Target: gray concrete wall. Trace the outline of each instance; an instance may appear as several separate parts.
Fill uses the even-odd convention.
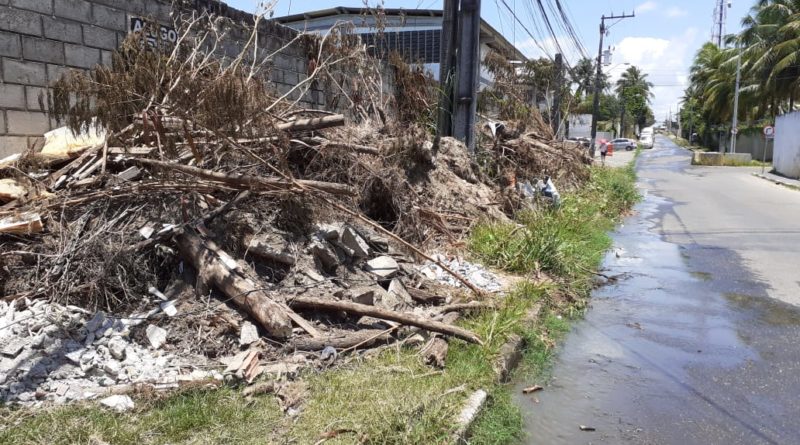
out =
[[[775,129],[774,151],[773,168],[780,174],[791,178],[800,179],[800,112],[795,111],[791,113],[785,114],[776,118]]]
[[[71,69],[87,70],[101,63],[110,64],[112,52],[127,35],[131,16],[151,17],[163,24],[170,24],[171,1],[163,0],[0,0],[0,157],[24,150],[45,132],[56,127],[38,98],[65,71]],[[270,68],[270,79],[279,93],[285,93],[307,76],[308,62],[305,48],[297,42],[276,55]],[[262,22],[259,45],[266,53],[278,50],[297,35],[296,31],[271,22]],[[189,7],[212,10],[237,22],[252,22],[252,16],[213,0],[191,0],[183,2]],[[326,94],[316,88],[302,98],[303,105],[311,107],[325,107]],[[233,32],[231,45],[226,45],[226,51],[235,55],[246,34]]]
[[[765,140],[763,134],[759,133],[749,133],[745,134],[738,134],[736,144],[736,153],[746,153],[751,155],[752,159],[760,161],[765,160],[768,162],[773,160],[773,143],[771,142],[767,145],[765,154]],[[722,146],[726,152],[730,149],[730,137],[728,136],[722,139]]]

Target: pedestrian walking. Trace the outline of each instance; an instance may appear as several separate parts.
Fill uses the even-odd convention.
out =
[[[608,152],[608,141],[604,139],[600,139],[599,141],[599,145],[601,160],[601,165],[605,166],[605,162],[606,156]]]

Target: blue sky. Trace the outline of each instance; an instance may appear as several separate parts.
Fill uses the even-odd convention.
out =
[[[624,63],[635,64],[644,70],[655,85],[652,107],[658,120],[664,119],[670,109],[675,110],[682,94],[693,55],[702,44],[710,39],[715,0],[561,0],[586,51],[595,58],[598,46],[600,16],[635,11],[637,17],[614,24],[604,43],[615,47],[612,62],[607,69],[613,79],[625,69]],[[546,52],[551,54],[555,52],[554,42],[542,25],[532,21],[529,7],[536,4],[536,0],[505,0],[522,24],[517,23],[501,0],[482,0],[482,17],[530,56],[541,56]],[[278,16],[337,6],[363,6],[364,0],[277,0],[274,14]],[[745,16],[755,0],[732,0],[727,19],[727,32],[739,30],[741,18]],[[385,7],[441,9],[442,0],[383,0]],[[569,61],[573,62],[579,58],[579,54],[565,34],[556,29],[556,35]],[[231,6],[253,12],[260,0],[226,0]],[[535,40],[527,34],[522,25],[528,28],[534,34]],[[369,5],[374,5],[381,0],[369,0]]]

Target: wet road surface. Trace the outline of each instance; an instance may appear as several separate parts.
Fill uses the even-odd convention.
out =
[[[521,387],[539,382],[519,382],[514,394],[524,412],[528,444],[800,444],[800,308],[787,302],[800,303],[800,192],[784,189],[749,175],[748,169],[689,167],[689,154],[661,136],[652,150],[644,151],[637,164],[644,199],[633,216],[614,235],[615,249],[608,254],[604,265],[607,274],[625,276],[617,282],[597,289],[585,319],[576,323],[562,348],[545,391],[522,396]],[[594,427],[596,431],[580,431],[579,425]]]

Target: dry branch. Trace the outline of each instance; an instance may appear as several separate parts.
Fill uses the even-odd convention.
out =
[[[245,175],[231,175],[179,164],[149,159],[136,159],[135,162],[156,167],[173,170],[208,180],[220,182],[235,188],[255,190],[289,190],[294,185],[298,185],[302,188],[310,188],[337,195],[354,195],[355,193],[352,188],[346,185],[326,182],[306,180],[294,180],[294,184],[286,180]]]
[[[317,130],[339,126],[343,126],[345,122],[344,116],[340,114],[338,115],[327,116],[319,118],[314,118],[300,119],[290,122],[276,125],[277,129],[282,131],[291,132],[307,131],[312,130]]]
[[[409,313],[403,313],[351,302],[324,299],[315,297],[298,296],[291,299],[288,303],[291,307],[302,309],[332,311],[343,311],[354,314],[392,321],[411,326],[416,326],[434,332],[456,337],[472,343],[482,344],[481,339],[474,333],[468,330]]]

